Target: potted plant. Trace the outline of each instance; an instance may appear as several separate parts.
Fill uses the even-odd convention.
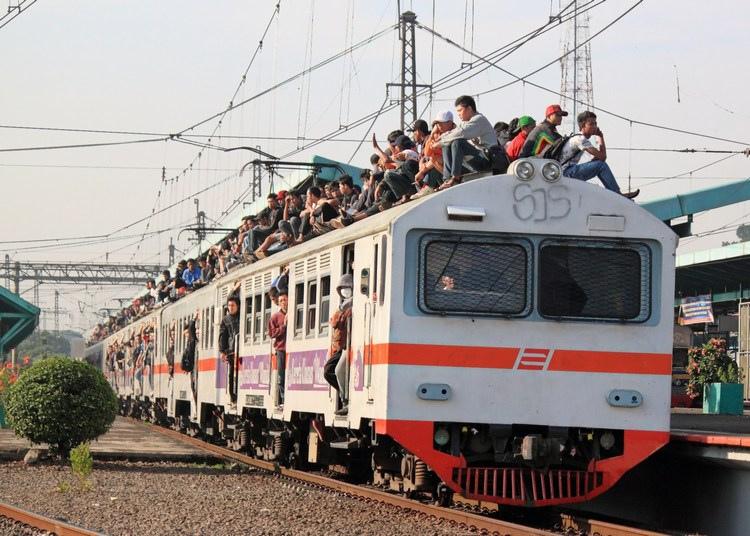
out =
[[[687,390],[688,395],[692,398],[697,398],[702,392],[703,398],[703,412],[713,414],[724,414],[741,415],[743,411],[743,394],[742,375],[736,362],[727,354],[725,340],[713,338],[701,346],[690,348],[688,352],[688,361],[687,372],[689,376]]]

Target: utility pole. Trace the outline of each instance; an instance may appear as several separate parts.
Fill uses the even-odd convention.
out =
[[[206,238],[205,212],[199,210],[199,200],[197,197],[194,201],[196,208],[196,236],[198,247],[198,252],[202,252],[202,241]]]
[[[59,333],[60,329],[59,320],[59,316],[60,312],[59,307],[59,291],[55,290],[54,311],[54,320],[55,332]]]
[[[20,266],[20,262],[16,261],[15,263],[14,272],[14,291],[16,295],[20,295],[20,272],[21,268]]]
[[[6,274],[5,287],[9,289],[11,284],[10,277],[10,255],[6,253],[5,258],[5,268]]]
[[[170,268],[174,265],[175,259],[175,247],[173,243],[173,240],[170,236],[170,242],[168,252],[169,259],[168,261],[168,265]]]
[[[392,99],[391,102],[400,102],[400,121],[402,130],[411,127],[418,117],[417,102],[417,88],[429,88],[430,84],[417,84],[416,79],[416,43],[415,30],[417,15],[410,11],[406,11],[399,16],[399,37],[401,41],[401,78],[400,83],[387,83],[386,88],[397,87],[401,91],[399,100]]]
[[[589,15],[587,11],[579,15],[577,12],[578,4],[577,0],[574,3],[574,15],[568,23],[565,40],[562,46],[564,56],[561,60],[561,107],[572,112],[564,121],[564,128],[574,132],[577,127],[577,115],[579,109],[592,109],[594,105],[592,68],[590,43],[585,41],[589,40],[590,28]],[[587,42],[582,47],[578,49],[579,42]]]

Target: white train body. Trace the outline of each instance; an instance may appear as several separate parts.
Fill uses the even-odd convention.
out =
[[[119,372],[118,393],[126,400],[154,403],[177,425],[214,434],[221,432],[240,447],[239,427],[244,430],[243,449],[267,437],[290,434],[292,446],[269,447],[271,458],[286,450],[317,464],[334,458],[344,436],[358,449],[373,453],[376,477],[409,489],[426,489],[437,481],[462,495],[504,504],[545,505],[587,500],[610,488],[624,473],[668,442],[672,342],[675,235],[667,226],[629,200],[591,184],[566,178],[549,183],[540,172],[546,160],[529,159],[535,173],[526,182],[511,174],[474,180],[392,209],[240,269],[150,315],[140,322],[156,322],[158,341],[154,364],[141,387],[130,368]],[[354,275],[354,291],[349,349],[349,413],[336,417],[336,393],[322,377],[331,337],[327,319],[340,304],[334,287],[347,270]],[[266,327],[272,310],[266,292],[284,264],[289,266],[289,302],[284,405],[278,408],[275,366]],[[241,280],[241,322],[237,409],[230,409],[225,365],[218,359],[218,330],[229,290]],[[169,377],[166,356],[168,326],[175,321],[179,332],[196,310],[200,310],[196,392],[178,364],[185,342],[176,344],[174,377]],[[398,446],[402,455],[400,471],[389,466],[378,445]],[[319,441],[308,422],[317,415],[336,439]],[[414,477],[416,463],[424,463],[438,478]],[[303,429],[299,437],[289,432],[290,426]]]

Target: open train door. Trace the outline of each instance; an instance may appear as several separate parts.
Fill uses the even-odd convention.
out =
[[[743,375],[744,390],[743,388],[744,399],[750,399],[750,302],[740,302],[739,307],[738,346],[739,365]]]

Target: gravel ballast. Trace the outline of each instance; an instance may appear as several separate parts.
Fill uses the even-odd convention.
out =
[[[96,462],[89,491],[83,490],[68,467],[55,465],[24,466],[21,462],[0,464],[0,501],[111,535],[315,535],[333,534],[352,535],[460,535],[471,533],[457,526],[385,505],[367,502],[290,480],[282,479],[257,470],[179,463],[116,462]],[[10,525],[0,523],[0,534],[27,534]]]

